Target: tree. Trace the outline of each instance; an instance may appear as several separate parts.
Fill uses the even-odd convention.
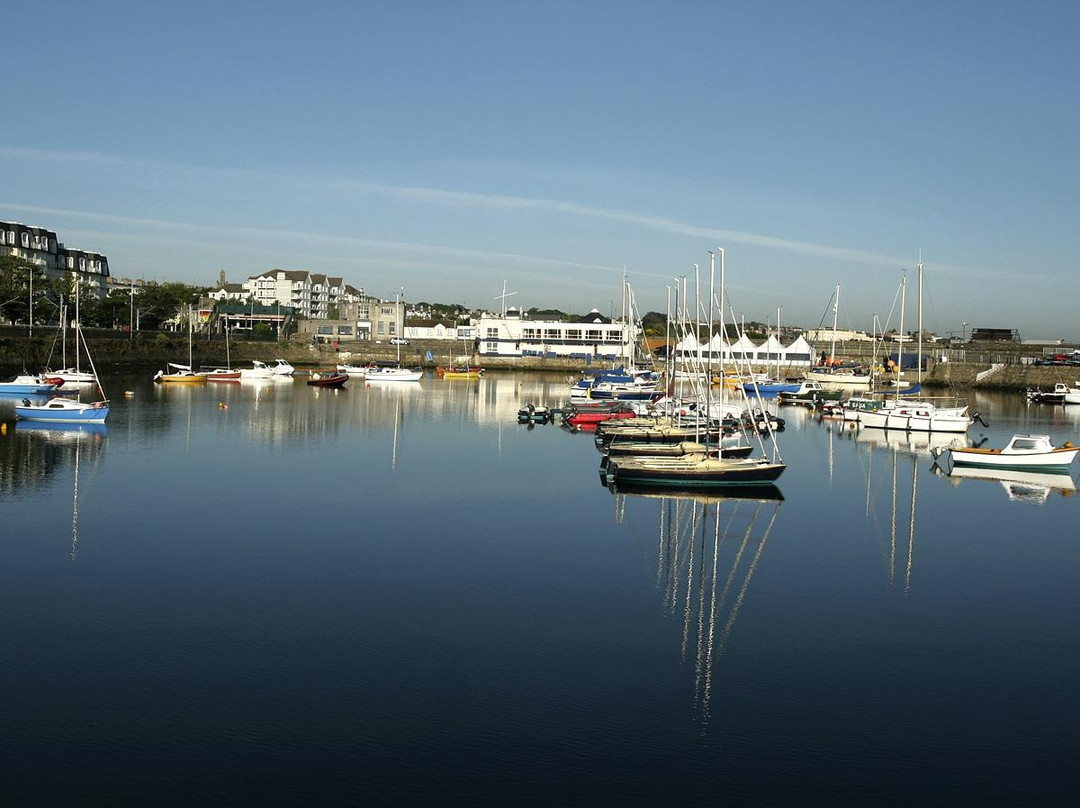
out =
[[[137,291],[135,304],[139,312],[140,328],[151,330],[160,328],[161,324],[174,318],[182,307],[195,303],[198,299],[198,288],[179,283],[169,283],[159,284],[155,282],[146,284]]]
[[[667,327],[667,315],[657,312],[647,312],[641,319],[641,327],[646,336],[654,337],[665,336]]]
[[[541,309],[534,307],[527,310],[529,317],[533,319],[555,321],[567,321],[569,316],[560,310],[554,309]]]
[[[99,327],[114,328],[125,328],[130,324],[132,303],[130,290],[115,289],[103,300],[99,301],[96,322]]]
[[[39,266],[15,256],[5,255],[0,257],[0,311],[13,323],[19,320],[28,320],[30,308],[30,287],[33,286],[35,321],[40,317],[37,310],[38,302],[42,297],[46,283]]]

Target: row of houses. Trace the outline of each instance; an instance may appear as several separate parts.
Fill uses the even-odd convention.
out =
[[[10,255],[36,265],[48,279],[74,275],[80,279],[80,285],[101,297],[106,296],[111,280],[108,259],[102,254],[92,251],[66,247],[58,238],[56,232],[40,227],[28,225],[17,222],[0,221],[0,255]]]
[[[211,299],[222,302],[251,302],[265,306],[281,305],[289,307],[298,315],[307,319],[338,319],[350,319],[341,315],[351,308],[366,300],[364,291],[345,282],[343,278],[300,270],[273,269],[247,278],[243,283],[229,283],[222,280],[210,294]]]

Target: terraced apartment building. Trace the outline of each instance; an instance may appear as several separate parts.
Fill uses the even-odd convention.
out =
[[[107,257],[97,252],[66,247],[58,238],[57,233],[42,227],[27,225],[17,222],[0,221],[0,255],[11,255],[37,265],[47,278],[58,278],[66,275],[78,277],[84,289],[88,287],[101,298],[106,297],[110,274]]]

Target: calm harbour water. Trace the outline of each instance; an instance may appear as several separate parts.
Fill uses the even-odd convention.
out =
[[[1062,804],[1073,797],[1072,759],[1080,708],[1077,691],[1080,554],[1077,495],[935,474],[925,442],[850,431],[800,409],[784,408],[782,500],[661,498],[615,494],[601,486],[592,435],[550,426],[519,427],[515,411],[525,403],[561,403],[565,377],[536,374],[319,391],[302,382],[156,388],[147,375],[105,378],[115,404],[104,434],[16,427],[9,402],[0,401],[0,629],[4,769],[0,792],[6,804],[500,804],[799,805]],[[1080,408],[1025,405],[1018,393],[974,400],[990,427],[975,425],[969,436],[1000,446],[1015,431],[1048,432],[1059,440],[1080,438]]]

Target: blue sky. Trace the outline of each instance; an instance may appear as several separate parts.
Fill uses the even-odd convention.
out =
[[[1080,298],[1078,178],[1080,6],[1065,2],[804,3],[586,2],[204,3],[39,2],[22,8],[0,54],[6,99],[0,131],[0,217],[49,227],[67,244],[108,254],[113,275],[211,284],[223,267],[232,282],[275,266],[338,275],[373,294],[495,307],[505,281],[516,305],[617,311],[624,270],[642,310],[664,311],[675,277],[708,271],[708,250],[723,246],[731,303],[740,316],[789,324],[831,323],[830,298],[841,283],[840,325],[870,329],[874,318],[898,326],[896,294],[903,269],[912,273],[920,249],[925,263],[924,323],[940,333],[978,326],[1019,328],[1023,337],[1080,339],[1075,305]],[[905,326],[916,323],[912,276]]]

